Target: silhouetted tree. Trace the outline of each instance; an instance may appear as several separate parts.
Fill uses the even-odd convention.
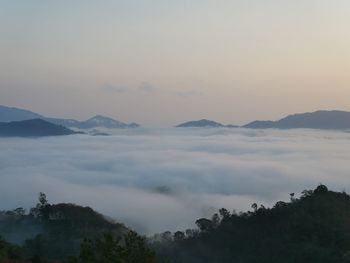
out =
[[[174,233],[174,240],[178,242],[179,241],[181,241],[185,239],[185,235],[184,232],[180,231],[178,231]]]
[[[256,212],[258,207],[259,206],[255,203],[254,203],[250,206],[252,207],[254,212]]]
[[[323,194],[328,192],[328,188],[324,185],[320,184],[314,191],[315,194]]]
[[[222,220],[226,220],[226,219],[230,218],[231,214],[230,213],[227,209],[223,208],[222,207],[219,211],[220,217],[221,215]]]
[[[213,229],[213,224],[211,220],[204,218],[200,218],[202,219],[198,219],[195,223],[202,232],[207,232]]]
[[[215,228],[219,226],[220,225],[220,221],[221,221],[219,216],[216,212],[212,217],[211,222],[212,220],[212,227]]]

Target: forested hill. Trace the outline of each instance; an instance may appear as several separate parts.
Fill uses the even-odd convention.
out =
[[[298,262],[317,263],[343,263],[350,262],[350,196],[345,193],[329,192],[326,186],[321,185],[313,191],[304,191],[301,197],[297,200],[291,193],[291,202],[279,202],[271,209],[252,204],[253,211],[239,214],[232,213],[222,208],[219,214],[215,214],[211,219],[199,219],[196,223],[200,230],[196,231],[177,232],[171,237],[168,232],[156,237],[153,246],[162,258],[169,258],[172,262],[193,263],[209,262],[214,263],[238,262],[251,263],[294,263]]]
[[[144,239],[137,234],[121,224],[110,220],[106,218],[89,207],[84,207],[72,204],[60,203],[62,204],[49,204],[44,193],[40,193],[38,204],[27,213],[23,208],[18,208],[11,211],[0,211],[0,263],[7,262],[31,262],[35,263],[50,262],[94,263],[103,262],[107,263],[111,262],[130,262],[131,257],[138,261],[141,258],[146,259],[145,263],[153,263],[154,254],[148,248]],[[125,261],[114,261],[115,258]]]
[[[144,238],[120,224],[111,221],[88,207],[83,207],[71,204],[48,204],[45,194],[40,194],[38,204],[27,213],[21,208],[0,212],[0,234],[4,239],[0,238],[0,262],[30,262],[39,263],[43,262],[92,263],[233,263],[237,262],[248,263],[350,263],[350,196],[345,193],[329,191],[326,186],[320,185],[314,190],[303,191],[300,198],[296,198],[294,194],[290,194],[290,202],[277,202],[273,208],[266,208],[262,205],[252,204],[252,211],[240,213],[231,212],[223,208],[210,219],[202,218],[196,221],[198,228],[181,232],[157,234],[146,242]]]

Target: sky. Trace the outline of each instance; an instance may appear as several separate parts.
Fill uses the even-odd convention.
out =
[[[28,209],[36,204],[39,192],[45,192],[50,203],[74,203],[92,208],[144,234],[152,234],[157,232],[183,230],[195,226],[195,221],[202,217],[210,217],[223,207],[231,211],[244,211],[251,210],[251,204],[255,203],[270,207],[279,200],[288,201],[290,192],[298,197],[304,189],[315,189],[321,182],[334,191],[350,191],[350,171],[349,160],[350,134],[345,132],[308,130],[195,129],[169,129],[154,129],[116,130],[114,136],[96,136],[80,135],[49,137],[36,139],[20,138],[0,138],[0,148],[7,151],[0,151],[0,210],[22,207]]]
[[[350,2],[346,0],[216,0],[129,0],[121,1],[65,0],[55,1],[33,0],[0,0],[0,104],[28,109],[48,116],[84,119],[97,114],[103,114],[127,122],[137,122],[143,125],[167,126],[194,119],[206,118],[229,124],[243,124],[256,119],[278,119],[291,113],[330,109],[350,110],[350,15]]]

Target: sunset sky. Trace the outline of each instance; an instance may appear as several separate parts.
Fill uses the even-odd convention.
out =
[[[350,110],[350,1],[346,0],[133,0],[59,0],[55,1],[33,0],[0,0],[0,104],[28,109],[48,116],[84,119],[100,113],[123,121],[162,126],[171,125],[188,120],[206,118],[226,123],[243,124],[255,119],[277,119],[291,113],[328,109]]]

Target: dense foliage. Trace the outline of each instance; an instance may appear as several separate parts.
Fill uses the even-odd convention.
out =
[[[196,221],[200,231],[177,232],[173,236],[169,232],[158,236],[153,245],[160,257],[169,258],[174,262],[191,263],[203,262],[218,263],[232,262],[257,263],[279,263],[312,262],[343,263],[350,262],[350,196],[344,193],[329,192],[326,186],[320,185],[313,191],[304,191],[299,199],[294,198],[294,194],[291,194],[291,202],[277,202],[275,206],[269,209],[256,204],[252,205],[253,211],[239,214],[231,213],[225,209],[222,209],[210,219],[203,218]]]
[[[154,253],[148,247],[144,239],[138,235],[134,232],[130,231],[124,238],[123,240],[119,239],[115,239],[111,234],[106,234],[102,237],[94,240],[86,239],[82,243],[80,252],[78,257],[72,257],[69,261],[69,263],[97,263],[95,262],[104,263],[155,263],[155,257]]]
[[[147,242],[144,238],[120,224],[110,221],[90,208],[69,204],[49,204],[44,194],[40,194],[38,204],[27,213],[22,208],[0,212],[0,246],[0,263],[8,263],[141,263],[171,262],[176,263],[224,263],[228,262],[247,263],[290,263],[294,262],[321,263],[350,263],[350,195],[329,191],[326,186],[320,185],[314,190],[304,191],[299,199],[292,194],[289,202],[277,202],[273,208],[266,208],[253,203],[251,211],[237,214],[223,208],[209,219],[201,218],[196,221],[198,229],[189,229],[184,232],[178,231],[174,233],[166,232],[156,235]]]
[[[144,239],[121,224],[106,219],[105,217],[88,207],[83,207],[72,204],[49,204],[44,193],[40,193],[38,204],[27,214],[23,208],[18,208],[11,211],[4,211],[0,212],[0,234],[8,240],[22,245],[13,245],[0,238],[0,262],[23,262],[21,260],[28,260],[28,262],[62,262],[65,260],[71,262],[81,262],[122,263],[126,262],[135,263],[150,263],[154,262],[154,255],[149,249]]]
[[[15,261],[20,262],[21,254],[21,249],[20,247],[9,243],[4,240],[4,239],[0,237],[0,262],[8,262]]]

